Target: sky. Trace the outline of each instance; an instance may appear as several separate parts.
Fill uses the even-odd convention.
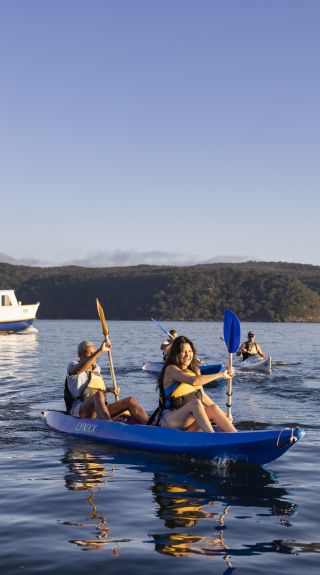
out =
[[[0,101],[0,259],[50,265],[76,263],[83,265],[182,264],[221,261],[284,261],[320,265],[319,233],[320,141],[319,0],[0,0],[0,62],[1,78]]]

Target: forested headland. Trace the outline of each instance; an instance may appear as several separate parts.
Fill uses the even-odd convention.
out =
[[[151,316],[161,320],[177,320],[222,321],[225,307],[230,307],[242,321],[289,322],[320,322],[320,266],[275,262],[247,262],[230,264],[214,264],[187,266],[157,266],[145,265],[125,267],[87,268],[74,266],[60,267],[33,267],[0,263],[0,289],[14,289],[18,300],[25,304],[41,301],[37,316],[40,319],[97,319],[96,298],[100,300],[108,319],[121,320],[146,320]]]

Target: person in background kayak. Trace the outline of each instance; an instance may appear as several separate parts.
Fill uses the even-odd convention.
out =
[[[79,360],[70,362],[67,368],[67,375],[66,382],[67,390],[72,398],[72,404],[69,413],[75,417],[86,418],[95,418],[107,420],[111,420],[127,410],[134,419],[141,424],[145,424],[148,420],[148,415],[133,397],[127,397],[116,402],[112,403],[106,403],[106,393],[111,392],[116,396],[121,392],[119,387],[116,392],[112,387],[106,387],[102,378],[100,368],[96,363],[97,358],[107,351],[111,349],[111,343],[104,339],[99,348],[97,350],[91,341],[83,341],[79,344],[78,349]]]
[[[160,426],[191,431],[197,431],[214,432],[211,422],[215,422],[222,431],[229,432],[237,432],[236,428],[221,409],[211,399],[204,391],[202,386],[214,380],[223,377],[228,379],[235,373],[229,374],[227,370],[213,375],[201,375],[199,368],[195,349],[193,343],[186,336],[178,336],[172,343],[169,353],[158,379],[158,387],[160,395],[159,408]]]
[[[261,348],[259,344],[257,344],[255,340],[255,336],[254,332],[250,331],[248,333],[248,339],[242,343],[239,349],[236,354],[237,356],[241,356],[243,361],[251,357],[258,357],[265,358],[265,355]]]
[[[173,329],[169,331],[169,333],[171,337],[169,340],[167,340],[161,344],[160,348],[163,352],[163,361],[165,361],[169,353],[172,343],[179,335],[176,331],[176,330]],[[197,361],[199,365],[205,365],[204,361],[197,357]]]
[[[167,357],[174,339],[178,337],[178,333],[173,329],[168,332],[168,336],[167,340],[162,343],[160,347],[160,348],[163,353],[163,361],[165,361]]]

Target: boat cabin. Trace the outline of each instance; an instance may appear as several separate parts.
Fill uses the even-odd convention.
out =
[[[14,290],[0,290],[0,307],[14,306],[15,307],[21,305],[21,302],[18,302],[15,295]]]

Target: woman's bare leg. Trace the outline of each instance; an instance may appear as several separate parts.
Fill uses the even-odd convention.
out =
[[[202,431],[199,427],[197,422],[196,421],[192,421],[194,422],[183,429],[186,431],[191,432],[195,432]]]
[[[213,421],[222,431],[227,432],[237,432],[236,428],[233,425],[231,421],[222,410],[219,406],[213,403],[205,408],[206,413],[210,421]]]
[[[210,421],[206,413],[205,408],[199,399],[194,398],[194,400],[186,404],[179,409],[171,412],[166,415],[164,420],[166,425],[171,428],[182,429],[187,428],[195,422],[199,428],[203,431],[212,433],[213,431]]]
[[[212,402],[207,406],[205,408],[206,413],[210,421],[216,423],[221,430],[225,432],[237,432],[237,430],[229,419],[223,411],[217,405]],[[193,432],[200,431],[198,424],[196,420],[184,429],[189,432]]]

